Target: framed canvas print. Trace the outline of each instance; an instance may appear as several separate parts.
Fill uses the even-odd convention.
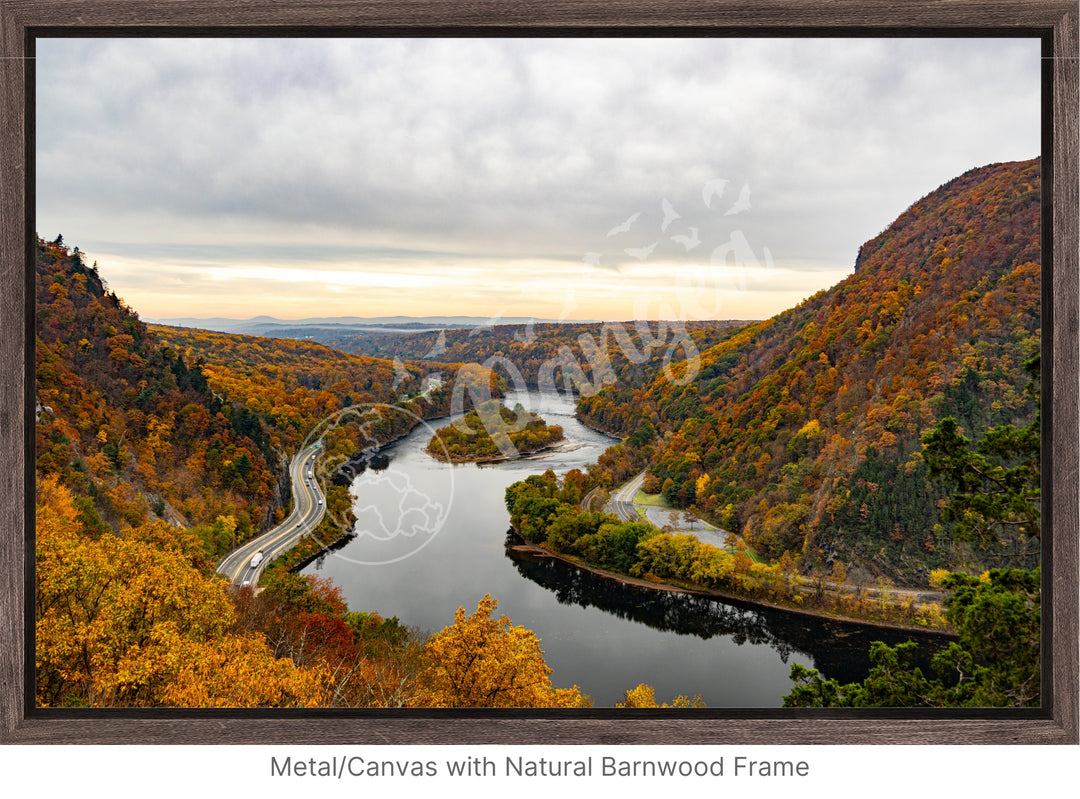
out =
[[[547,4],[526,9],[494,4],[290,4],[3,2],[3,198],[3,441],[14,465],[3,483],[3,739],[15,742],[314,742],[486,743],[541,734],[567,742],[838,743],[1077,742],[1077,248],[1076,7],[1064,2],[987,2],[974,10],[919,1],[871,11],[844,3]]]

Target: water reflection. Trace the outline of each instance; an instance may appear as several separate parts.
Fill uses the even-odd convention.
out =
[[[657,630],[706,639],[723,637],[738,645],[768,645],[786,665],[793,652],[806,656],[825,676],[845,682],[862,680],[869,672],[869,644],[879,640],[892,645],[913,639],[920,644],[919,666],[927,672],[931,655],[949,641],[945,636],[881,628],[807,616],[702,596],[662,590],[622,583],[520,547],[521,539],[512,531],[507,532],[505,553],[520,575],[552,592],[560,604],[595,608],[618,618],[635,622]]]
[[[594,462],[613,440],[584,426],[575,418],[572,398],[548,395],[519,398],[551,424],[560,424],[571,446],[542,456],[480,467],[473,464],[447,465],[423,452],[432,432],[423,428],[353,464],[350,492],[357,496],[357,535],[338,550],[309,564],[303,571],[331,578],[354,610],[372,610],[432,633],[452,622],[456,607],[471,611],[486,592],[499,601],[498,613],[537,633],[556,686],[578,685],[598,707],[610,707],[640,681],[653,685],[662,702],[679,694],[703,696],[709,707],[777,707],[792,686],[788,676],[791,663],[802,663],[844,681],[860,680],[866,675],[869,644],[876,639],[899,644],[907,635],[758,608],[751,605],[622,585],[557,561],[506,549],[504,542],[508,516],[503,499],[506,486],[549,468],[559,475]],[[380,519],[397,531],[402,512],[402,494],[391,490],[395,485],[417,491],[447,507],[446,518],[427,546],[415,547],[418,538],[402,535],[385,541],[373,535]]]

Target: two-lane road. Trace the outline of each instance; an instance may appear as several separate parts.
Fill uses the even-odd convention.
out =
[[[289,468],[293,500],[293,510],[283,522],[265,533],[247,542],[229,554],[218,564],[217,571],[227,577],[231,584],[238,586],[247,584],[256,585],[266,566],[276,557],[296,544],[305,533],[315,529],[325,514],[325,499],[314,476],[314,465],[320,444],[316,443],[301,451],[291,460]]]
[[[684,513],[670,507],[660,507],[649,505],[637,505],[634,501],[637,494],[642,489],[646,473],[644,470],[621,487],[612,492],[606,510],[615,514],[622,520],[628,522],[639,522],[644,521],[662,529],[666,527],[674,528],[675,533],[688,533],[694,535],[701,541],[729,551],[734,551],[734,544],[728,542],[733,534],[696,517],[691,517],[694,521],[688,522]],[[670,516],[675,513],[675,520]]]
[[[634,499],[637,493],[642,487],[646,473],[644,470],[623,486],[610,493],[610,508],[619,518],[626,522],[638,522],[642,521],[634,506]]]

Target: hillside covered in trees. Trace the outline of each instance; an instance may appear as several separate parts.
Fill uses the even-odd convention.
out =
[[[1038,160],[992,165],[965,173],[911,206],[894,224],[861,247],[852,276],[772,319],[746,326],[725,341],[702,352],[700,370],[685,387],[660,375],[646,385],[619,383],[581,401],[578,412],[590,423],[650,442],[650,485],[678,506],[695,508],[727,529],[737,530],[761,553],[775,559],[788,552],[806,568],[842,562],[867,579],[883,577],[902,583],[925,584],[933,569],[1036,564],[1039,544],[1032,530],[1018,529],[1005,540],[981,549],[958,539],[941,516],[947,488],[928,479],[921,438],[942,418],[953,416],[962,434],[978,440],[989,426],[1030,421],[1036,408],[1024,363],[1040,350],[1040,176]]]
[[[62,242],[39,241],[37,257],[37,469],[39,476],[53,475],[75,492],[82,516],[93,529],[136,527],[156,516],[184,526],[214,523],[218,519],[230,519],[228,535],[247,536],[271,518],[283,495],[276,473],[279,457],[258,414],[242,404],[228,403],[210,389],[200,360],[189,361],[148,330],[135,313],[105,286],[95,266],[87,265],[77,247],[70,251]]]
[[[375,613],[350,611],[335,586],[312,577],[276,582],[257,594],[247,587],[233,594],[214,576],[197,537],[158,520],[125,530],[125,535],[88,531],[70,490],[51,476],[40,479],[37,488],[36,685],[39,706],[114,707],[276,707],[589,706],[578,689],[553,687],[538,637],[504,617],[492,618],[497,602],[486,596],[471,616],[459,609],[452,623],[431,638]]]
[[[77,247],[39,240],[37,263],[37,468],[40,475],[55,475],[74,491],[85,516],[99,529],[135,527],[155,517],[195,530],[203,536],[209,555],[215,558],[280,517],[289,499],[285,463],[319,422],[352,405],[387,404],[404,412],[386,416],[383,426],[372,432],[377,441],[387,441],[408,431],[417,419],[447,415],[451,400],[449,388],[427,387],[425,367],[349,355],[317,344],[147,325],[106,286],[94,265],[87,265]],[[360,447],[355,431],[333,427],[326,434],[325,450],[347,458]]]
[[[198,329],[150,325],[151,332],[190,361],[199,362],[213,392],[245,406],[265,420],[273,446],[294,451],[311,430],[326,417],[348,406],[364,404],[394,404],[401,398],[418,394],[424,377],[422,370],[414,366],[378,359],[353,356],[310,342],[270,339],[244,335],[219,333]],[[445,413],[449,405],[445,391],[431,395],[425,405]],[[413,409],[420,417],[432,411],[419,406]]]
[[[465,383],[476,381],[488,389],[488,396],[498,396],[500,390],[496,380],[488,371],[471,364],[441,364],[438,368],[350,355],[316,343],[152,325],[150,331],[191,360],[200,362],[210,388],[218,395],[251,410],[262,420],[271,444],[280,452],[296,452],[310,434],[318,429],[326,462],[345,463],[367,447],[383,445],[409,432],[421,420],[449,415],[453,399],[451,384],[440,379],[446,370]],[[370,408],[381,408],[361,432],[361,416]],[[469,395],[462,398],[468,408]]]
[[[502,705],[583,706],[589,702],[576,688],[554,688],[537,637],[504,617],[492,618],[496,603],[489,598],[431,638],[374,612],[351,611],[329,582],[288,573],[272,575],[258,595],[249,588],[231,591],[213,569],[219,555],[282,517],[284,461],[316,422],[351,403],[392,402],[418,416],[446,415],[450,398],[417,367],[346,355],[321,346],[188,331],[150,330],[103,282],[96,268],[59,238],[37,244],[37,437],[35,633],[37,701],[40,706],[151,707],[372,707]],[[326,449],[357,447],[356,437],[343,427],[330,431]],[[483,664],[506,664],[501,670],[470,666],[481,655]],[[375,433],[390,439],[406,430],[386,429]]]
[[[497,393],[517,372],[530,386],[571,385],[579,391],[578,415],[588,424],[624,436],[585,471],[531,477],[507,490],[506,508],[527,539],[600,567],[644,578],[726,590],[770,602],[790,599],[792,575],[841,575],[853,583],[940,584],[943,572],[1038,565],[1038,374],[1041,317],[1039,161],[973,169],[922,199],[860,249],[852,276],[772,319],[748,324],[695,322],[682,328],[653,320],[651,326],[568,324],[366,336],[339,345],[366,354],[345,353],[311,341],[279,340],[146,325],[107,286],[77,248],[39,239],[37,249],[37,614],[39,702],[49,705],[445,706],[511,704],[583,706],[588,697],[552,686],[536,636],[493,614],[491,597],[429,639],[393,620],[347,608],[337,588],[317,579],[274,571],[260,593],[229,593],[212,572],[217,557],[285,516],[288,502],[285,463],[314,427],[351,405],[388,404],[425,420],[450,414],[459,377]],[[645,469],[645,489],[742,536],[735,553],[580,507],[593,488],[610,490]],[[994,461],[1027,492],[1023,511],[1003,524],[979,525],[981,483],[963,471]],[[822,704],[843,693],[855,704],[871,701],[864,687],[831,685],[806,671],[800,703]],[[363,443],[343,425],[326,433],[324,451],[348,459]],[[505,666],[504,681],[463,665],[480,657]],[[995,672],[992,689],[969,691],[966,702],[1009,695]],[[407,432],[411,423],[387,421],[380,443]],[[970,645],[951,665],[981,659],[983,650]],[[954,477],[966,499],[933,474]],[[1037,609],[1037,591],[1025,582],[1028,605]],[[1037,667],[1036,646],[1025,673]]]
[[[744,323],[732,321],[643,321],[617,323],[540,323],[529,325],[494,325],[477,328],[406,333],[335,334],[322,329],[311,332],[323,343],[350,353],[428,363],[488,363],[506,378],[519,377],[528,387],[565,388],[587,395],[607,384],[637,385],[653,380],[668,363],[683,360],[732,336]]]

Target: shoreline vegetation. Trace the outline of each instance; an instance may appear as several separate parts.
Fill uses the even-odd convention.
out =
[[[666,592],[733,601],[753,606],[818,618],[872,627],[924,633],[931,632],[955,638],[957,632],[950,627],[931,627],[845,614],[824,609],[778,603],[725,591],[631,576],[597,567],[575,557],[556,552],[544,546],[530,542],[512,527],[512,534],[521,542],[507,546],[516,552],[538,558],[549,558],[588,572],[592,575],[624,585]],[[812,578],[803,578],[808,587],[818,582]],[[879,592],[878,588],[866,588],[869,594]]]
[[[753,562],[742,545],[733,553],[701,541],[693,534],[669,534],[645,522],[624,522],[611,513],[583,510],[580,506],[586,477],[570,473],[561,481],[550,471],[510,485],[505,494],[513,531],[536,550],[592,572],[631,584],[733,600],[827,618],[840,619],[874,626],[951,633],[940,602],[945,596],[935,591],[898,589],[884,585],[861,585],[846,591],[846,575],[839,569],[828,575],[808,576],[798,575],[790,557],[771,564]]]
[[[325,493],[328,510],[335,511],[335,516],[348,519],[351,523],[349,530],[344,532],[332,529],[331,514],[327,514],[317,528],[304,535],[291,547],[276,558],[267,567],[263,577],[273,581],[288,573],[297,573],[310,564],[327,554],[343,547],[357,535],[352,529],[356,519],[352,513],[351,495],[346,491],[333,491],[333,486],[340,486],[335,480]],[[414,432],[414,428],[396,433],[388,440],[366,448],[355,454],[339,469],[339,474],[348,474],[356,469],[358,465],[367,464],[373,457],[377,457]],[[554,450],[569,443],[564,436],[555,441],[522,456],[533,456]],[[511,459],[500,455],[471,461],[480,464],[504,462]],[[431,422],[450,418],[450,413],[423,420]],[[491,403],[502,405],[497,399]],[[550,428],[561,431],[560,426]]]
[[[945,594],[930,590],[902,589],[881,585],[854,585],[845,581],[845,575],[806,576],[795,573],[786,564],[768,564],[751,559],[744,549],[730,555],[737,571],[743,565],[756,579],[745,579],[749,591],[711,587],[674,575],[661,576],[651,571],[637,577],[624,571],[603,568],[585,558],[562,552],[525,537],[514,522],[511,508],[511,528],[522,543],[514,548],[519,552],[556,559],[600,577],[629,585],[669,592],[727,600],[814,617],[884,628],[956,635],[955,631],[946,623],[940,601]],[[346,544],[354,535],[351,531],[334,537],[326,526],[329,520],[325,518],[320,528],[305,536],[270,565],[266,575],[271,582],[287,573],[297,573],[308,564]],[[724,550],[702,542],[692,534],[666,533],[648,522],[631,525],[650,528],[657,535],[667,537],[675,547],[698,547],[697,555],[713,555]],[[558,440],[521,455],[536,455],[556,448],[566,442],[559,426],[548,426],[536,415],[528,414],[530,426],[540,423],[561,434]],[[520,414],[526,413],[519,402],[512,412],[494,399],[504,422],[521,419]],[[471,459],[459,458],[448,463],[496,463],[512,459],[502,455]],[[479,412],[472,410],[463,418],[471,423],[470,429],[486,434]],[[439,429],[424,449],[429,454],[443,431],[456,431],[453,424]],[[380,451],[409,435],[406,431],[379,446]],[[347,496],[345,492],[335,492],[334,505],[340,505]],[[339,510],[351,517],[351,501]],[[615,515],[603,513],[612,521],[620,523]]]
[[[423,450],[438,461],[453,463],[491,463],[514,459],[552,448],[566,441],[562,427],[548,424],[538,415],[529,412],[518,402],[513,409],[506,408],[499,400],[492,400],[477,407],[455,422],[437,430]]]

